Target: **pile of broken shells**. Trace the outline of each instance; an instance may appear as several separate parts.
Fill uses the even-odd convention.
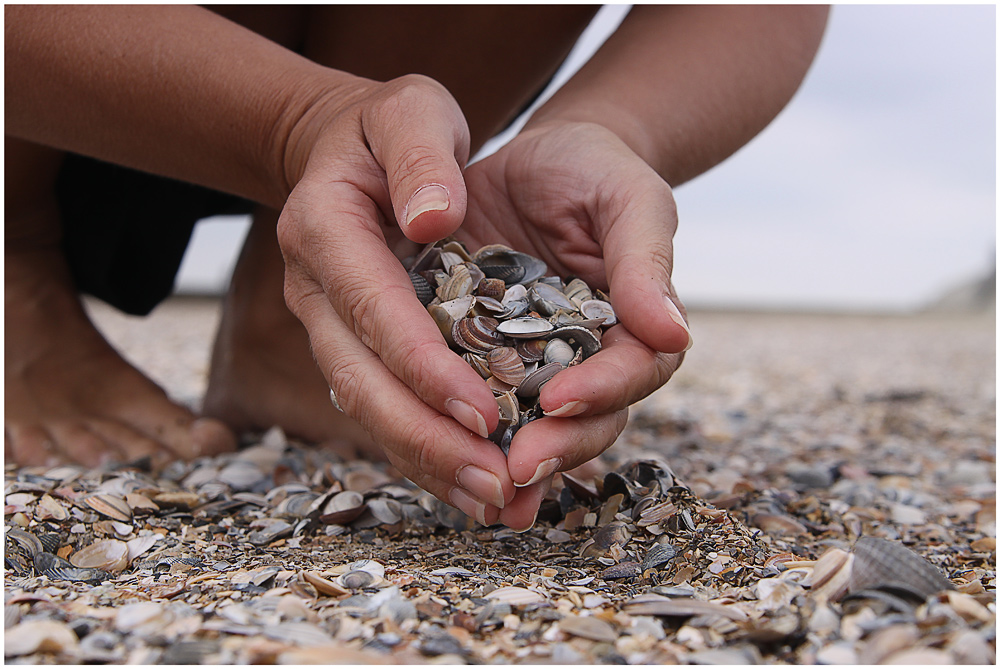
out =
[[[602,330],[617,323],[608,295],[592,290],[581,278],[546,277],[547,266],[539,259],[498,244],[484,246],[471,255],[459,241],[445,241],[427,246],[409,265],[409,275],[417,295],[437,323],[448,344],[485,379],[496,397],[500,415],[499,425],[490,437],[506,453],[517,429],[543,415],[537,400],[541,387],[563,369],[578,364],[600,350]]]
[[[957,589],[948,575],[898,542],[864,536],[851,547],[831,547],[818,557],[773,551],[760,533],[745,526],[740,515],[701,500],[659,459],[633,461],[589,482],[562,474],[544,501],[536,527],[525,533],[475,526],[466,517],[375,464],[341,461],[331,454],[303,447],[274,430],[239,453],[174,464],[155,476],[138,465],[90,471],[73,466],[5,470],[5,655],[8,661],[183,664],[435,662],[440,663],[747,663],[765,659],[806,662],[897,661],[911,649],[917,635],[938,640],[915,659],[985,661],[994,656],[995,607],[978,591]],[[878,640],[855,650],[859,638]]]

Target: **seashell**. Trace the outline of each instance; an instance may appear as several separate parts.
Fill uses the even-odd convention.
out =
[[[308,583],[314,586],[319,593],[330,596],[340,596],[350,594],[349,590],[342,587],[336,583],[325,578],[314,572],[308,571],[302,571],[299,576]]]
[[[472,276],[467,265],[463,264],[454,264],[449,270],[449,278],[440,286],[436,289],[436,294],[439,299],[444,302],[471,295],[475,286]]]
[[[498,406],[500,415],[500,420],[512,424],[517,424],[520,418],[519,403],[513,393],[509,391],[495,397]]]
[[[692,599],[673,599],[653,593],[647,593],[638,596],[624,603],[623,610],[630,615],[636,616],[645,615],[651,615],[671,617],[688,617],[704,615],[719,615],[734,621],[744,621],[748,619],[748,615],[736,607],[719,604],[711,602]]]
[[[515,586],[508,586],[495,589],[486,595],[484,599],[505,603],[511,606],[523,606],[531,604],[541,603],[546,601],[545,596],[538,592],[521,587]]]
[[[518,339],[515,344],[516,349],[521,358],[525,363],[538,362],[544,360],[544,351],[549,342],[542,339]]]
[[[475,304],[472,315],[496,317],[503,313],[505,308],[498,300],[489,297],[475,296]]]
[[[225,466],[218,474],[217,481],[229,486],[235,491],[252,491],[260,484],[264,483],[267,477],[261,469],[255,464],[238,458]]]
[[[509,454],[510,446],[514,436],[521,425],[515,423],[506,427],[503,432],[498,443],[501,450],[505,456]]]
[[[497,318],[505,319],[521,317],[529,311],[529,305],[527,299],[520,299],[512,300],[502,303],[503,310],[497,314]]]
[[[527,254],[516,251],[503,245],[495,244],[482,247],[473,256],[473,262],[479,266],[487,276],[503,278],[507,284],[516,283],[528,284],[543,276],[547,270],[546,264],[539,259]],[[519,268],[519,273],[513,270]]]
[[[465,247],[462,243],[455,241],[449,241],[441,246],[441,251],[445,253],[451,253],[456,255],[462,260],[460,261],[466,263],[473,262],[473,258],[469,254]]]
[[[408,263],[409,270],[415,272],[422,272],[440,266],[440,257],[442,250],[435,242],[427,245]]]
[[[316,493],[310,492],[303,492],[287,496],[275,509],[275,515],[291,518],[303,518],[308,516],[313,502],[320,496]]]
[[[32,560],[38,554],[44,552],[44,547],[38,538],[33,534],[24,530],[14,527],[5,530],[6,540],[15,542],[20,551]]]
[[[71,556],[70,563],[76,567],[83,568],[98,569],[112,573],[120,572],[128,566],[129,558],[129,552],[128,545],[124,542],[116,540],[100,540],[78,551]]]
[[[601,578],[608,580],[613,580],[636,577],[640,575],[641,571],[639,563],[634,561],[626,561],[611,566],[605,569],[601,573]]]
[[[900,590],[922,600],[942,590],[953,590],[954,586],[939,569],[925,559],[901,544],[876,537],[860,537],[853,548],[854,561],[851,569],[848,591],[852,593],[872,589]]]
[[[599,499],[596,488],[592,485],[579,480],[563,471],[560,475],[566,487],[570,489],[576,499],[589,503],[590,501]]]
[[[578,308],[584,301],[593,300],[593,294],[589,286],[581,278],[573,278],[564,287],[563,292],[568,299]]]
[[[501,310],[503,307],[502,302],[507,290],[505,284],[502,279],[496,278],[484,277],[479,283],[476,288],[476,295],[480,297],[491,298],[501,305]]]
[[[380,523],[388,525],[393,525],[401,521],[403,517],[402,505],[396,499],[376,498],[368,501],[367,506],[369,511]]]
[[[484,354],[493,349],[504,345],[504,337],[497,330],[499,324],[497,320],[489,317],[475,316],[470,318],[463,318],[456,321],[452,329],[452,338],[458,346],[474,353]]]
[[[583,550],[584,557],[597,557],[605,555],[612,546],[616,544],[621,547],[625,546],[631,538],[631,533],[625,523],[621,521],[613,521],[597,531],[592,538],[592,543]]]
[[[46,493],[39,500],[35,510],[35,515],[36,519],[51,519],[59,521],[64,520],[69,517],[69,512],[62,503],[58,501]]]
[[[495,378],[514,387],[518,386],[525,378],[525,366],[518,353],[513,347],[499,347],[488,352],[486,358],[490,371]]]
[[[505,382],[491,375],[490,377],[486,379],[487,384],[494,394],[495,396],[515,390],[515,386]]]
[[[379,580],[374,575],[360,569],[355,569],[337,577],[337,584],[350,590],[360,590],[374,585]]]
[[[555,326],[546,320],[529,316],[524,316],[502,321],[498,325],[496,329],[503,334],[513,338],[537,338],[553,331]]]
[[[360,492],[347,490],[334,495],[327,503],[319,517],[320,522],[326,524],[347,524],[359,517],[365,509],[364,497]]]
[[[492,375],[486,357],[468,351],[462,354],[462,358],[484,379],[488,379]]]
[[[546,335],[547,339],[557,338],[565,340],[572,344],[576,344],[583,352],[584,360],[598,352],[601,348],[601,342],[597,335],[590,329],[576,325],[570,325],[555,329]]]
[[[524,379],[517,388],[516,393],[518,396],[524,398],[537,397],[542,386],[548,381],[557,373],[563,369],[558,363],[550,363],[540,367],[530,374],[526,375]]]
[[[642,570],[654,569],[668,563],[676,556],[678,552],[676,548],[668,543],[662,543],[658,542],[650,546],[643,559],[642,564]]]
[[[435,290],[425,277],[413,271],[409,271],[408,274],[417,297],[421,304],[426,307],[435,298]]]
[[[251,532],[247,535],[247,541],[256,546],[264,546],[280,539],[291,535],[294,528],[288,523],[282,520],[275,520],[262,529]]]
[[[611,623],[595,616],[569,615],[559,620],[558,625],[560,630],[570,635],[594,641],[612,644],[618,640],[619,634]]]
[[[156,494],[153,500],[158,506],[174,507],[184,510],[189,510],[201,505],[201,499],[199,495],[193,492],[175,491],[170,492],[163,492]]]
[[[562,368],[566,368],[574,358],[576,352],[568,342],[562,339],[557,338],[548,340],[545,344],[543,359],[546,364],[555,363],[559,364]]]
[[[66,560],[50,553],[41,552],[34,556],[34,567],[37,572],[53,580],[62,580],[74,582],[100,582],[108,579],[110,575],[102,570],[91,568],[79,568],[74,566]]]
[[[590,319],[601,320],[603,326],[609,326],[616,323],[616,316],[611,304],[602,300],[591,299],[586,301],[579,305],[579,311],[585,318]]]
[[[139,493],[127,493],[125,500],[132,510],[133,515],[138,514],[147,514],[159,510],[159,506],[155,503],[147,496]]]
[[[571,301],[557,288],[545,283],[537,282],[528,290],[528,297],[530,306],[545,316],[552,316],[561,310],[565,310],[569,312],[575,311],[575,307]]]
[[[11,658],[32,655],[38,653],[46,653],[59,657],[75,651],[78,645],[78,639],[71,626],[56,620],[28,620],[5,630],[4,639],[4,650],[5,658]]]
[[[129,564],[133,563],[136,559],[157,543],[159,539],[159,535],[155,534],[147,534],[130,540],[126,543],[128,551],[128,560]]]
[[[112,519],[124,522],[131,520],[132,514],[131,509],[126,501],[121,497],[108,494],[95,494],[84,499],[83,502],[88,506],[99,513]]]
[[[446,250],[442,249],[440,256],[440,262],[445,271],[450,272],[450,269],[454,266],[462,264],[466,262],[466,260],[463,255],[454,251]]]

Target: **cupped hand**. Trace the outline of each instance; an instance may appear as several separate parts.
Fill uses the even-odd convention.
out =
[[[546,416],[528,424],[516,433],[508,453],[508,471],[518,490],[499,515],[499,520],[514,529],[530,528],[555,471],[566,471],[593,459],[610,446],[625,427],[628,406],[664,384],[680,364],[691,340],[681,305],[671,284],[672,240],[678,219],[671,189],[663,179],[612,133],[595,124],[550,122],[522,132],[498,152],[470,166],[466,173],[469,201],[465,224],[457,235],[473,248],[485,243],[501,242],[545,260],[552,275],[581,277],[593,288],[608,290],[619,321],[603,335],[602,350],[579,365],[562,371],[543,387],[539,399]]]
[[[491,392],[479,375],[448,347],[433,320],[418,301],[407,274],[396,256],[448,235],[462,223],[466,210],[466,190],[461,169],[468,157],[469,133],[458,105],[443,87],[428,78],[412,75],[382,84],[361,79],[355,88],[320,101],[293,132],[286,163],[294,187],[279,218],[278,235],[286,265],[285,294],[287,304],[307,328],[315,358],[345,412],[360,422],[383,448],[389,461],[410,480],[484,524],[492,524],[516,492],[502,452],[485,437],[498,425],[498,408]]]

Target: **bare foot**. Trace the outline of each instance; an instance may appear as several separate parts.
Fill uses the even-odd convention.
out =
[[[384,459],[383,452],[359,424],[334,408],[330,400],[329,387],[312,356],[306,329],[285,305],[283,294],[284,263],[275,236],[277,212],[258,211],[241,253],[226,300],[213,352],[208,387],[203,406],[204,413],[222,420],[238,432],[259,431],[278,425],[290,436],[334,450],[346,458]]]
[[[91,324],[71,284],[58,246],[34,250],[12,249],[9,243],[5,252],[5,456],[22,465],[74,462],[93,467],[108,459],[130,461],[149,455],[157,467],[177,458],[188,459],[235,448],[235,439],[227,427],[215,419],[200,419],[186,409],[172,402],[159,387],[120,357]]]

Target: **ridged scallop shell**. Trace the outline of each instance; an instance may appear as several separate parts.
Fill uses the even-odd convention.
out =
[[[75,582],[88,582],[95,583],[109,579],[110,575],[102,570],[91,568],[82,568],[73,566],[69,561],[52,554],[43,552],[37,554],[34,558],[34,567],[37,572],[53,580],[63,580]]]
[[[853,548],[854,559],[848,589],[852,593],[869,589],[899,589],[923,599],[943,590],[952,590],[954,586],[939,569],[922,557],[901,544],[876,537],[860,537]]]
[[[517,351],[511,347],[499,347],[488,352],[486,356],[490,371],[495,378],[512,386],[517,386],[525,379],[525,369],[523,361]]]
[[[677,549],[668,543],[654,543],[647,551],[642,562],[642,567],[643,571],[648,569],[657,568],[671,561],[678,553]]]
[[[498,320],[488,317],[476,316],[469,318],[464,318],[455,322],[452,331],[452,337],[457,345],[471,352],[484,354],[493,349],[504,345],[504,336],[498,333]]]
[[[408,274],[419,301],[426,307],[435,298],[435,291],[433,287],[425,278],[418,273],[411,271]]]

